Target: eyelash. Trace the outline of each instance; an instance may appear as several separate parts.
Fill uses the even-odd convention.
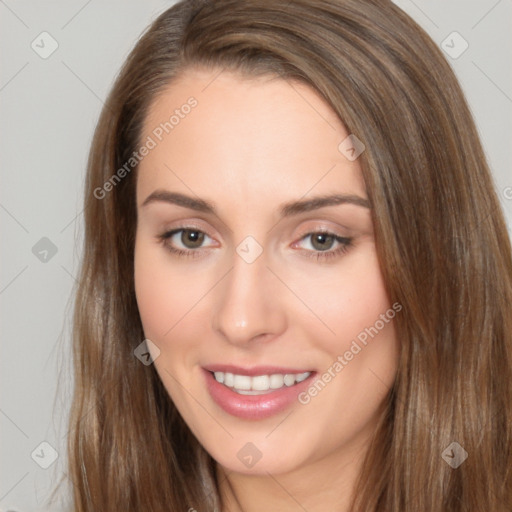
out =
[[[322,260],[326,261],[346,253],[353,244],[353,238],[342,237],[328,231],[314,231],[306,234],[299,240],[301,241],[308,237],[316,235],[323,235],[332,236],[335,242],[337,242],[341,245],[337,249],[322,251],[306,250],[307,253],[311,253],[305,257],[315,258],[317,260]],[[157,237],[160,242],[164,245],[167,250],[176,255],[182,257],[191,257],[193,258],[200,257],[202,252],[200,249],[187,249],[189,250],[178,249],[170,245],[168,241],[172,236],[183,231],[189,231],[209,235],[198,229],[190,227],[183,227],[181,228],[166,232]]]

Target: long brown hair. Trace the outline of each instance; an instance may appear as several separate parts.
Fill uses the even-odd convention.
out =
[[[368,451],[355,493],[354,511],[505,512],[512,511],[512,255],[505,222],[473,120],[457,80],[439,49],[419,26],[389,0],[183,0],[160,15],[145,32],[125,62],[102,111],[90,152],[85,194],[85,240],[74,318],[75,389],[70,421],[69,464],[76,512],[113,511],[221,510],[214,461],[193,436],[170,399],[153,366],[143,366],[133,353],[144,337],[134,292],[133,257],[137,218],[135,198],[136,166],[103,193],[98,193],[140,145],[141,129],[150,103],[188,66],[235,70],[249,76],[265,74],[306,83],[319,92],[349,130],[367,146],[359,159],[372,209],[377,250],[389,297],[404,307],[394,321],[400,345],[399,365],[395,385],[390,389],[376,435]],[[447,460],[459,446],[467,452],[467,459],[455,469]]]

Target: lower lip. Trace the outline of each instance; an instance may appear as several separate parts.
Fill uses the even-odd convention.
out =
[[[316,372],[312,372],[308,378],[301,382],[289,387],[285,385],[281,388],[268,393],[257,395],[243,395],[236,392],[224,385],[216,381],[212,373],[203,369],[206,381],[206,385],[211,397],[223,410],[229,414],[243,419],[256,420],[265,419],[281,412],[288,408],[293,402],[298,400],[298,395],[308,387]]]

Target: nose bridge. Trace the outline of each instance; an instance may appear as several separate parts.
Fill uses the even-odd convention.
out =
[[[276,282],[267,266],[267,259],[261,250],[257,251],[251,240],[245,240],[237,247],[237,251],[233,258],[232,268],[217,290],[212,321],[214,330],[221,334],[229,342],[235,344],[243,344],[263,335],[276,335],[285,327],[285,315],[283,305],[279,303],[278,296],[275,292]]]

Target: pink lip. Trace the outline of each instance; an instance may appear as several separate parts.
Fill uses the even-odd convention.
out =
[[[248,369],[244,369],[227,365],[214,365],[203,369],[207,389],[214,402],[230,415],[249,420],[259,420],[267,418],[285,410],[296,401],[299,394],[309,386],[316,372],[312,372],[308,378],[301,382],[289,387],[285,386],[281,388],[262,395],[242,395],[215,380],[212,371],[219,371],[235,373],[241,375],[265,375],[279,373],[285,374],[290,373],[303,373],[308,370],[285,369],[273,367],[260,367]]]

